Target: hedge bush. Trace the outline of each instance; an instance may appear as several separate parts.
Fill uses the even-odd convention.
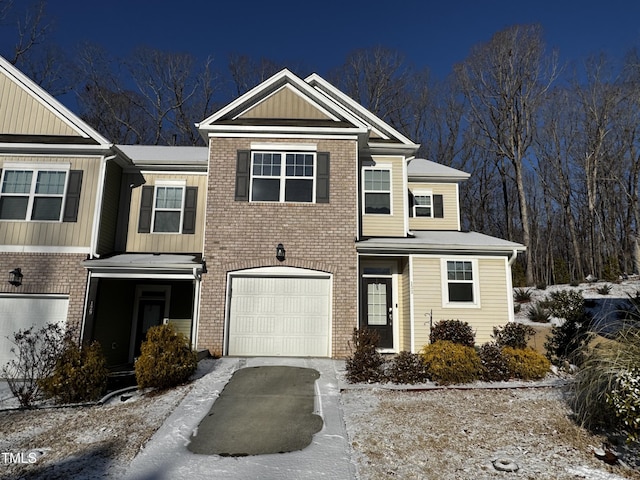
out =
[[[106,391],[108,371],[106,367],[106,359],[102,352],[100,344],[96,342],[86,346],[79,346],[68,334],[65,338],[63,350],[58,358],[52,375],[40,380],[41,387],[46,396],[54,398],[57,403],[74,403],[98,400]]]
[[[148,330],[146,338],[141,347],[141,354],[135,364],[135,374],[139,388],[153,387],[163,389],[172,387],[187,381],[197,368],[197,360],[196,353],[192,351],[189,340],[182,334],[176,331],[172,324],[166,324],[152,327]]]
[[[533,327],[520,323],[510,322],[502,327],[493,327],[493,332],[492,336],[495,340],[496,344],[500,347],[525,348],[530,337],[536,334]]]
[[[406,384],[412,384],[423,383],[428,380],[428,376],[426,367],[420,355],[411,353],[406,351],[403,351],[398,354],[390,361],[386,370],[386,380],[393,383]]]
[[[505,381],[510,379],[510,371],[508,362],[506,357],[503,355],[501,347],[495,343],[487,343],[478,348],[478,353],[482,367],[481,379],[487,381]]]
[[[377,332],[373,330],[361,329],[362,330],[354,329],[350,346],[352,353],[346,360],[346,378],[349,383],[374,383],[383,379],[383,371],[384,359],[381,354],[377,351],[377,345],[379,340],[379,336]]]
[[[449,341],[458,344],[464,345],[469,347],[473,347],[475,343],[475,334],[472,328],[467,322],[463,322],[459,320],[440,320],[432,328],[430,334],[430,343],[435,343],[439,341]]]
[[[551,365],[548,359],[531,348],[519,349],[521,348],[504,347],[501,352],[507,360],[510,376],[525,380],[535,380],[544,378],[549,371]]]
[[[465,383],[472,382],[479,379],[482,373],[482,367],[480,359],[475,349],[472,347],[456,343],[446,340],[439,340],[434,343],[424,346],[420,354],[425,365],[428,376],[433,381],[444,385],[458,383]]]

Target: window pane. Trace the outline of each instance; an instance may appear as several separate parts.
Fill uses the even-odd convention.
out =
[[[313,155],[309,154],[286,154],[286,176],[313,176]]]
[[[35,192],[37,194],[53,194],[62,195],[64,192],[64,187],[66,172],[54,171],[40,171],[37,176]]]
[[[173,232],[178,233],[180,230],[180,212],[176,211],[157,211],[155,214],[154,228],[154,232]]]
[[[0,219],[19,220],[26,220],[26,215],[28,203],[28,197],[8,196],[6,197],[0,197]]]
[[[426,206],[430,206],[431,204],[431,198],[430,196],[426,196],[418,195],[419,196],[414,196],[414,204],[417,205]]]
[[[473,283],[449,283],[448,287],[449,293],[449,302],[473,302]]]
[[[415,213],[416,217],[431,217],[431,207],[420,206],[416,206],[415,209]]]
[[[31,215],[31,220],[59,220],[62,202],[62,197],[34,197],[33,209]]]
[[[367,286],[367,310],[368,316],[367,321],[368,325],[387,325],[387,309],[386,288],[386,284],[382,283],[369,283]]]
[[[280,168],[281,162],[281,155],[272,153],[254,153],[253,174],[257,176],[279,176],[281,172]]]
[[[183,191],[182,187],[156,187],[156,208],[178,209],[182,209],[182,195]]]
[[[31,188],[32,176],[33,171],[7,171],[5,174],[2,189],[2,193],[29,193]]]
[[[365,170],[364,174],[365,176],[365,190],[372,191],[390,191],[390,172],[387,170]]]
[[[378,214],[390,214],[390,194],[386,193],[365,193],[365,213]]]
[[[280,193],[280,179],[266,179],[256,178],[253,180],[251,201],[279,201]]]
[[[292,202],[312,202],[313,185],[313,180],[293,179],[287,179],[285,189],[285,201]]]
[[[447,261],[447,276],[449,280],[466,280],[471,281],[473,280],[472,269],[472,263],[468,261]]]

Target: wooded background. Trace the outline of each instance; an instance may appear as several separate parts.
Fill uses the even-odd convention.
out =
[[[402,52],[381,46],[352,52],[323,77],[421,146],[419,156],[471,173],[471,178],[460,186],[463,228],[523,243],[528,249],[514,266],[514,286],[566,283],[584,279],[587,274],[613,282],[622,275],[638,273],[640,268],[638,184],[640,175],[640,54],[633,49],[614,59],[595,54],[579,67],[569,68],[558,63],[558,52],[547,51],[540,25],[514,25],[494,34],[486,43],[477,44],[447,78],[434,78],[427,68],[418,69],[405,62]],[[198,59],[188,53],[178,53],[139,47],[125,58],[112,57],[102,45],[84,45],[69,54],[46,40],[51,28],[44,0],[27,9],[7,0],[0,0],[0,26],[15,31],[15,43],[4,46],[1,54],[54,96],[71,97],[76,104],[67,106],[114,143],[127,144],[176,145],[204,145],[194,124],[285,67],[303,77],[315,71],[312,66],[254,58],[238,53],[222,61]]]

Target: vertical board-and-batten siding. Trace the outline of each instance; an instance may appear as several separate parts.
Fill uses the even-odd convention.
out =
[[[443,199],[443,218],[409,217],[409,223],[410,230],[459,230],[458,213],[459,206],[458,201],[458,193],[457,184],[453,183],[437,183],[409,182],[409,189],[413,192],[417,192],[426,190],[430,190],[433,195],[442,195]]]
[[[308,101],[301,97],[292,90],[292,87],[287,86],[276,92],[259,103],[252,108],[240,115],[240,119],[258,118],[261,119],[267,118],[276,119],[299,119],[322,120],[330,120],[330,118]]]
[[[5,75],[0,75],[0,133],[20,135],[49,135],[78,136],[78,132],[73,129],[37,100],[23,88]]]
[[[491,341],[491,336],[494,326],[503,326],[509,321],[507,275],[508,266],[506,257],[467,257],[463,259],[477,258],[478,271],[473,274],[477,276],[479,283],[479,290],[481,308],[443,308],[442,303],[443,293],[442,288],[441,261],[439,257],[421,256],[413,256],[413,285],[415,349],[419,351],[429,340],[430,327],[429,320],[431,313],[434,325],[437,321],[453,319],[468,322],[476,333],[476,344],[478,345]]]
[[[7,245],[41,246],[54,247],[90,247],[96,196],[97,198],[99,172],[101,165],[101,157],[66,157],[0,156],[0,169],[7,162],[15,163],[46,164],[71,164],[71,170],[83,170],[78,216],[76,222],[57,222],[0,220],[0,244]]]
[[[363,159],[362,166],[391,165],[391,201],[392,203],[390,215],[378,214],[364,214],[364,194],[362,194],[362,235],[366,237],[403,237],[406,235],[405,228],[405,206],[407,203],[407,194],[404,190],[404,183],[403,179],[404,173],[403,166],[404,158],[396,156],[374,156],[367,159]],[[363,192],[364,186],[364,175],[363,173],[360,187]]]
[[[198,174],[182,175],[178,173],[168,174],[153,174],[149,173],[144,175],[147,186],[153,186],[156,181],[165,181],[184,180],[187,187],[198,187],[197,205],[195,234],[161,233],[138,233],[142,190],[142,186],[132,188],[126,250],[130,252],[160,252],[193,253],[202,251],[204,227],[205,223],[204,219],[207,178],[206,174]]]

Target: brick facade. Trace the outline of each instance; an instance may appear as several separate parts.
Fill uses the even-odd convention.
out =
[[[275,143],[284,141],[279,139],[223,138],[212,138],[210,148],[204,255],[209,273],[203,275],[198,337],[198,348],[208,348],[211,352],[222,353],[224,341],[224,323],[228,272],[249,268],[272,266],[287,266],[324,271],[333,274],[332,325],[332,356],[343,357],[348,354],[348,344],[353,328],[357,326],[357,256],[355,248],[358,208],[357,177],[357,148],[355,140],[303,139],[300,143],[317,145],[317,152],[330,152],[330,202],[326,204],[260,203],[239,202],[234,200],[236,158],[238,150],[250,150],[251,140],[262,143]],[[276,246],[281,242],[286,250],[286,260],[280,263],[275,257]],[[286,144],[292,144],[299,140],[286,139]]]
[[[0,253],[0,273],[5,277],[0,282],[0,294],[60,294],[69,295],[69,303],[67,319],[69,326],[79,327],[82,321],[87,281],[87,270],[82,266],[82,262],[87,256],[82,254],[29,253]],[[24,276],[23,283],[19,288],[8,283],[8,272],[15,268],[20,268]]]

